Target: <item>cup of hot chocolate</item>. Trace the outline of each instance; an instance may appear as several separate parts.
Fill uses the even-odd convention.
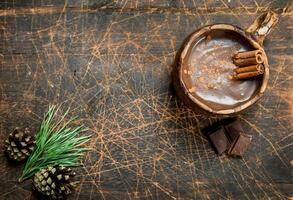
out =
[[[277,15],[272,12],[267,12],[256,19],[251,26],[245,30],[230,24],[215,24],[206,26],[201,28],[192,34],[188,39],[180,55],[178,63],[173,72],[173,81],[177,94],[184,103],[195,111],[202,113],[219,114],[234,114],[244,110],[254,104],[263,94],[267,86],[269,77],[269,66],[267,56],[263,48],[262,44],[265,37],[278,20]],[[238,67],[237,62],[233,62],[233,57],[240,52],[253,52],[261,53],[261,64],[263,71],[261,75],[247,79],[237,79],[232,75]],[[247,67],[247,69],[254,68],[251,66]],[[243,61],[240,59],[238,63]]]

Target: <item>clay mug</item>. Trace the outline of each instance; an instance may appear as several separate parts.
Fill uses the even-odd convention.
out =
[[[225,115],[236,114],[248,108],[261,98],[267,87],[269,76],[269,66],[267,56],[262,45],[264,40],[278,20],[277,14],[271,11],[260,15],[245,31],[237,26],[229,24],[214,24],[205,26],[192,33],[183,47],[177,65],[173,71],[173,81],[176,92],[181,100],[185,104],[198,113],[205,114]],[[252,80],[237,81],[229,80],[229,74],[235,66],[231,58],[236,51],[251,51],[253,50],[260,50],[263,54],[263,58],[264,73],[260,76]],[[213,85],[208,84],[213,83]]]

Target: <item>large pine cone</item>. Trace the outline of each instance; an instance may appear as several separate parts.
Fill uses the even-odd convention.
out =
[[[33,149],[35,145],[35,138],[29,135],[29,130],[27,129],[23,130],[25,131],[18,129],[20,128],[16,128],[9,136],[7,140],[5,140],[5,151],[8,156],[11,160],[19,162],[22,161],[26,160],[33,150]]]
[[[72,180],[75,175],[75,173],[69,168],[56,165],[58,166],[50,166],[37,172],[34,177],[33,182],[35,190],[37,191],[46,197],[48,197],[54,199],[62,199],[66,197],[66,195],[70,194],[74,187],[74,182],[73,184]]]

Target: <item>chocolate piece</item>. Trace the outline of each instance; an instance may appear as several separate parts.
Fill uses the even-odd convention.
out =
[[[238,119],[234,121],[224,126],[224,127],[226,131],[227,136],[231,144],[236,140],[237,140],[237,139],[242,132],[244,135],[244,131],[241,125],[239,120]]]
[[[245,134],[239,120],[235,118],[228,118],[230,119],[221,120],[209,127],[204,130],[209,130],[208,135],[208,136],[217,153],[220,155],[224,153],[226,151],[228,155],[235,156],[239,156],[241,157],[247,149],[252,140],[252,136],[248,135]],[[216,129],[214,128],[219,127]]]
[[[233,143],[228,151],[228,155],[235,156],[243,156],[244,153],[247,149],[251,142],[252,138],[252,136],[241,133],[239,136]]]
[[[219,127],[221,128],[210,134],[209,133],[209,137],[218,154],[220,155],[226,151],[230,146],[229,140],[228,139],[224,131],[225,131],[223,127]]]

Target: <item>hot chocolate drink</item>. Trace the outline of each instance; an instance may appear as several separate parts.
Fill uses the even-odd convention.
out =
[[[232,62],[232,56],[237,52],[252,50],[255,49],[241,36],[234,32],[230,31],[211,30],[200,37],[190,47],[188,54],[183,61],[181,70],[182,80],[189,93],[195,98],[214,110],[222,110],[234,108],[250,100],[257,92],[261,84],[260,77],[247,80],[237,80],[233,79],[233,70],[238,67]]]

